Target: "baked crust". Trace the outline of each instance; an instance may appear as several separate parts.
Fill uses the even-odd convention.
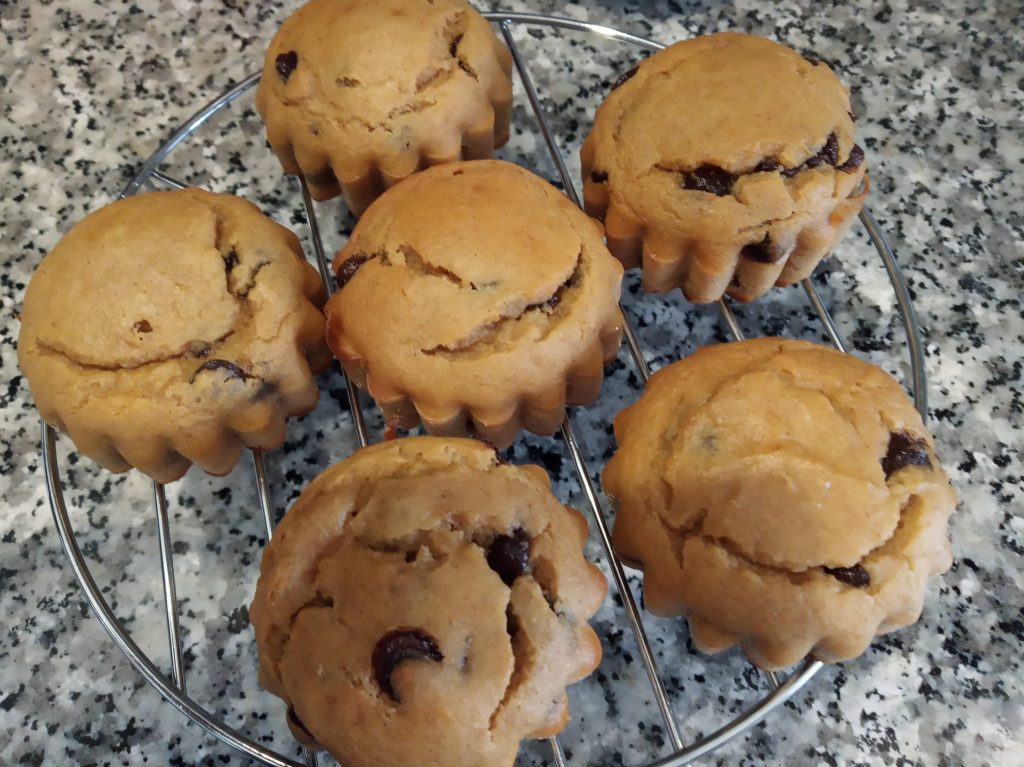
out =
[[[652,376],[640,400],[617,416],[614,429],[620,447],[602,474],[605,489],[619,504],[613,537],[618,552],[643,567],[645,604],[656,615],[687,615],[695,645],[712,653],[739,643],[755,663],[764,668],[786,667],[809,654],[828,662],[860,655],[875,636],[911,624],[919,618],[928,577],[946,571],[952,560],[946,523],[957,501],[932,447],[932,440],[908,397],[887,372],[852,357],[812,343],[775,339],[760,339],[708,347]]]
[[[464,159],[488,158],[508,140],[512,94],[510,53],[495,35],[489,23],[464,0],[433,0],[429,3],[404,0],[311,0],[287,19],[270,44],[256,95],[256,105],[266,124],[268,140],[287,174],[304,175],[314,198],[322,201],[343,193],[350,210],[358,215],[386,188],[424,167]]]
[[[514,164],[497,161],[451,163],[419,173],[386,193],[363,215],[346,246],[333,261],[340,288],[326,306],[328,343],[354,382],[371,394],[388,418],[409,429],[422,422],[429,432],[450,437],[478,433],[502,448],[511,443],[521,428],[548,435],[560,428],[566,404],[585,404],[598,398],[604,363],[618,352],[623,320],[617,304],[623,269],[606,250],[599,226],[550,184]]]
[[[561,505],[551,493],[548,477],[540,467],[500,464],[493,449],[475,440],[412,436],[364,448],[314,479],[288,512],[265,552],[250,616],[259,648],[261,685],[288,703],[292,730],[301,741],[325,748],[346,767],[490,767],[513,764],[520,739],[547,737],[563,728],[569,714],[565,686],[588,675],[601,660],[600,642],[587,622],[607,593],[603,575],[581,554],[588,527],[579,512]],[[404,654],[386,643],[398,633],[406,638]],[[503,558],[502,545],[515,550]]]
[[[792,50],[765,39],[738,33],[722,33],[681,41],[643,61],[617,85],[597,110],[593,129],[580,150],[586,211],[605,222],[609,249],[628,268],[642,266],[644,289],[664,293],[680,287],[688,300],[697,303],[715,302],[726,292],[743,302],[764,294],[773,285],[789,285],[807,277],[840,240],[864,204],[867,188],[864,152],[854,144],[854,119],[847,91],[825,63],[808,61]]]
[[[139,195],[120,200],[93,213],[76,225],[41,263],[26,289],[18,347],[19,361],[43,419],[69,435],[80,451],[111,471],[122,472],[134,466],[162,483],[179,478],[193,462],[214,475],[230,472],[243,447],[271,449],[283,444],[286,416],[305,414],[315,406],[319,393],[310,373],[326,366],[330,358],[323,339],[323,287],[315,270],[304,259],[297,237],[241,198],[190,189]]]

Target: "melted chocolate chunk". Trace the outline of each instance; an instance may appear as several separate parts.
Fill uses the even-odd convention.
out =
[[[504,535],[496,537],[487,550],[486,559],[488,566],[498,574],[507,586],[511,586],[516,579],[526,573],[529,561],[529,542],[527,534],[522,528],[518,528],[510,535]]]
[[[748,244],[742,248],[741,255],[756,262],[768,264],[773,263],[778,260],[779,256],[774,247],[769,234],[766,234],[763,240],[757,243]]]
[[[927,466],[931,468],[931,462],[926,449],[926,441],[922,438],[916,438],[904,432],[895,432],[890,434],[890,439],[886,455],[880,461],[887,480],[895,472],[909,465]]]
[[[580,274],[580,267],[578,263],[567,281],[558,287],[554,294],[548,299],[540,303],[528,305],[526,309],[531,310],[547,308],[554,309],[560,304],[565,292],[579,284]]]
[[[611,87],[612,92],[630,79],[637,73],[639,67],[635,66],[618,77]]]
[[[344,261],[338,270],[336,280],[339,289],[344,288],[346,284],[350,281],[360,267],[372,257],[363,253],[352,257]]]
[[[416,628],[399,628],[387,633],[376,643],[371,660],[376,682],[382,691],[396,703],[402,702],[392,686],[391,677],[394,670],[399,664],[409,661],[428,661],[441,662],[444,658],[435,639],[423,630]]]
[[[825,164],[836,166],[838,162],[838,151],[839,153],[838,141],[835,133],[831,133],[822,148],[818,153],[809,158],[802,164],[792,168],[784,168],[780,171],[784,177],[791,178],[804,169],[810,169],[818,167]]]
[[[241,368],[235,363],[222,359],[212,359],[203,363],[193,374],[188,383],[193,383],[201,372],[208,371],[224,370],[228,373],[224,380],[237,379],[244,380],[251,379],[255,379],[260,377],[247,372]]]
[[[457,57],[458,47],[460,43],[463,38],[463,35],[457,35],[452,41],[449,48],[449,53],[451,57]]]
[[[227,255],[223,256],[226,271],[230,272],[239,264],[239,259],[236,249],[232,248]]]
[[[736,176],[716,166],[710,165],[703,165],[692,171],[683,174],[682,187],[685,189],[714,194],[721,197],[731,194],[733,186],[736,180]]]
[[[609,177],[608,171],[592,171],[590,174],[590,178],[593,182],[598,183],[602,183],[607,181]]]
[[[134,331],[140,333],[149,333],[153,331],[151,324],[148,320],[143,319],[134,323],[133,328]]]
[[[860,146],[855,144],[851,149],[847,160],[842,164],[837,166],[837,170],[848,173],[852,172],[863,163],[865,156],[864,150]]]
[[[864,588],[870,585],[870,576],[867,570],[859,564],[849,568],[831,568],[827,567],[823,568],[825,572],[839,580],[852,586]]]
[[[285,83],[287,82],[292,72],[297,68],[298,62],[298,57],[296,51],[288,51],[277,56],[275,62],[276,71]]]
[[[772,158],[768,158],[759,163],[755,168],[753,172],[773,172],[779,170],[781,166],[780,162],[776,159]]]
[[[811,169],[825,164],[835,166],[838,161],[838,142],[835,133],[830,133],[825,144],[819,152],[807,160],[802,166]]]
[[[820,154],[826,163],[833,166],[838,165],[839,153],[838,139],[834,132],[829,134],[825,144]]]

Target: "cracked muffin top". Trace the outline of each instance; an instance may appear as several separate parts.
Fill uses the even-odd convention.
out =
[[[884,371],[848,355],[809,342],[761,339],[709,347],[654,374],[639,402],[616,417],[615,432],[620,447],[603,474],[604,488],[620,505],[613,538],[621,554],[643,565],[646,606],[657,614],[688,614],[696,644],[713,651],[740,641],[756,663],[771,667],[790,664],[810,652],[827,661],[859,655],[875,635],[914,622],[921,609],[926,578],[948,568],[951,556],[946,528],[956,502],[920,417],[902,388]]]
[[[44,419],[68,432],[80,450],[111,470],[123,471],[133,465],[164,482],[177,477],[194,461],[213,473],[224,473],[233,465],[241,446],[275,447],[283,437],[283,417],[311,410],[318,396],[309,371],[326,363],[321,314],[323,291],[315,270],[306,263],[295,235],[262,215],[254,205],[235,197],[193,189],[140,195],[115,202],[87,216],[68,233],[38,267],[25,294],[18,357]]]
[[[256,98],[272,146],[288,173],[305,175],[315,198],[325,199],[343,191],[357,215],[385,187],[425,166],[454,160],[488,157],[507,140],[511,97],[511,56],[485,19],[463,0],[311,0],[287,19],[269,46]]]
[[[569,401],[587,401],[597,395],[589,381],[600,383],[602,361],[616,352],[622,320],[617,306],[622,270],[604,246],[599,226],[546,181],[513,164],[495,160],[444,165],[416,175],[389,191],[369,209],[334,262],[340,289],[327,306],[329,344],[351,373],[383,406],[407,397],[428,426],[474,420],[496,444],[509,441],[501,428],[524,407],[555,411]]]
[[[857,191],[865,174],[864,151],[854,142],[854,118],[846,90],[826,64],[806,59],[787,47],[762,38],[736,33],[720,33],[679,42],[645,60],[619,80],[596,114],[594,127],[581,150],[587,211],[606,220],[611,250],[629,266],[638,265],[643,250],[646,289],[661,292],[680,286],[689,299],[700,302],[717,300],[726,289],[739,298],[749,299],[764,292],[778,278],[787,283],[806,276],[806,261],[818,262],[859,207]]]
[[[513,764],[521,738],[550,736],[563,727],[568,715],[565,686],[589,674],[600,661],[600,643],[587,622],[606,594],[605,578],[582,556],[587,524],[579,513],[557,502],[542,468],[500,464],[494,450],[475,440],[411,437],[364,448],[314,479],[288,512],[266,550],[250,615],[259,648],[261,685],[287,702],[291,729],[301,742],[324,747],[346,767],[490,767]]]

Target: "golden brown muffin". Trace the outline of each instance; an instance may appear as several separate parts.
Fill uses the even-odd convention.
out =
[[[511,443],[521,428],[548,435],[559,428],[566,404],[584,404],[597,398],[603,376],[603,364],[618,352],[622,319],[617,303],[623,269],[607,251],[598,225],[551,185],[518,166],[497,160],[448,164],[420,173],[385,193],[367,212],[334,262],[340,288],[327,305],[329,344],[356,385],[368,390],[389,419],[395,418],[404,429],[422,422],[431,433],[454,436],[476,433],[503,447]]]
[[[254,205],[237,197],[190,189],[146,194],[120,200],[93,213],[76,225],[41,263],[25,292],[18,358],[43,419],[69,435],[80,451],[111,471],[122,472],[134,466],[162,483],[179,478],[193,462],[212,474],[226,474],[236,462],[242,447],[270,449],[283,444],[286,417],[311,411],[319,394],[310,374],[330,361],[323,339],[323,287],[315,270],[305,261],[296,235],[263,215]]]
[[[828,662],[860,655],[875,636],[911,624],[919,618],[928,577],[945,571],[952,561],[946,523],[957,502],[933,449],[932,440],[906,393],[885,371],[855,358],[809,342],[761,339],[709,347],[654,374],[639,402],[619,414],[614,424],[619,449],[604,471],[604,487],[620,506],[614,529],[614,545],[623,556],[643,566],[645,606],[657,615],[687,615],[695,645],[711,653],[740,643],[753,661],[764,669],[786,666],[809,654]]]
[[[581,151],[586,211],[605,222],[609,247],[627,268],[642,266],[645,290],[665,293],[679,286],[689,300],[700,303],[716,301],[726,292],[744,302],[763,294],[774,284],[788,285],[807,277],[842,237],[863,205],[867,190],[863,150],[854,143],[854,119],[847,92],[826,64],[807,60],[792,50],[765,39],[736,33],[721,33],[679,42],[643,61],[619,80],[597,112],[594,126]]]
[[[511,767],[521,739],[547,737],[562,729],[569,715],[565,686],[588,675],[600,662],[600,643],[587,621],[606,595],[605,579],[581,554],[588,530],[582,515],[558,502],[541,467],[500,464],[494,450],[475,440],[415,436],[366,447],[314,479],[291,508],[265,552],[250,615],[259,648],[261,685],[288,703],[291,731],[305,744],[322,746],[347,767]]]
[[[512,94],[510,53],[495,35],[489,23],[464,0],[312,0],[288,18],[271,43],[256,96],[257,107],[266,124],[268,140],[288,174],[304,175],[314,198],[324,200],[343,193],[350,209],[358,215],[386,188],[426,166],[463,159],[487,158],[508,140]]]

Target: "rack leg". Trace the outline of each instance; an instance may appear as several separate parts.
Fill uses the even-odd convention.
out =
[[[158,533],[165,606],[173,681],[182,693],[186,693],[186,686],[181,638],[173,563],[172,541],[170,535],[168,509],[164,486],[154,481],[152,488],[158,526]]]
[[[256,476],[259,501],[264,521],[268,543],[272,538],[275,526],[275,516],[266,471],[264,457],[262,451],[254,449],[251,453],[254,469]],[[318,767],[316,751],[303,746],[302,751],[304,762],[307,767]]]
[[[673,747],[677,751],[684,747],[669,703],[667,693],[658,671],[653,651],[641,619],[640,613],[628,584],[623,567],[614,552],[606,518],[576,439],[568,415],[561,426],[562,436],[567,445],[578,475],[580,483],[591,509],[617,589],[622,599],[629,623],[637,642],[642,661]]]

